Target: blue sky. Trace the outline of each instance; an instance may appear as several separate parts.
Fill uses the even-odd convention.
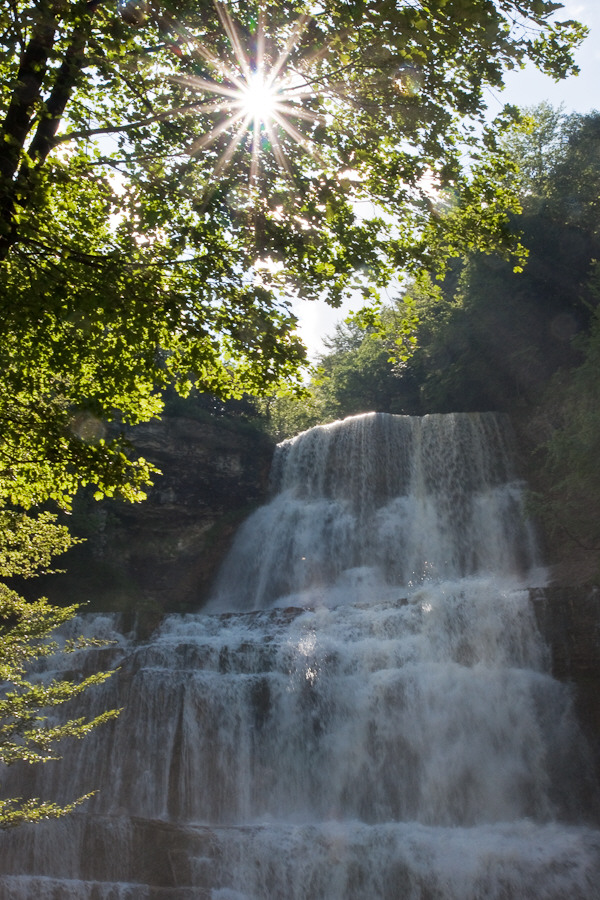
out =
[[[559,20],[574,19],[587,25],[590,30],[589,36],[576,54],[576,59],[580,69],[580,74],[557,83],[542,74],[532,66],[521,71],[507,74],[505,90],[500,94],[490,97],[490,111],[495,114],[506,102],[521,106],[532,106],[546,100],[556,107],[564,103],[565,112],[586,113],[594,109],[600,110],[600,0],[562,0],[564,8],[555,16]],[[323,350],[321,339],[332,333],[336,322],[340,321],[354,308],[361,304],[349,302],[342,310],[333,310],[322,303],[299,303],[295,310],[299,318],[300,332],[309,349],[312,358]]]
[[[534,105],[546,99],[556,106],[564,103],[565,111],[589,112],[593,109],[600,109],[600,0],[561,0],[565,9],[556,14],[557,20],[574,19],[587,25],[590,30],[589,36],[576,54],[576,60],[580,68],[580,74],[557,83],[542,74],[532,66],[523,71],[508,74],[506,78],[506,89],[500,96],[503,102],[512,102],[519,106]]]

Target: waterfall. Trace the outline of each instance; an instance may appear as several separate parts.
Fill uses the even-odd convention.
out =
[[[54,823],[23,827],[0,837],[0,899],[5,900],[192,900],[595,900],[600,879],[600,833],[591,822],[596,789],[568,687],[550,677],[548,652],[537,629],[527,587],[541,578],[534,536],[523,510],[522,487],[514,475],[512,442],[505,420],[492,414],[412,417],[371,414],[312,429],[278,446],[273,465],[271,499],[240,528],[207,607],[198,614],[169,616],[147,642],[120,631],[118,616],[87,617],[83,624],[92,633],[116,638],[111,649],[82,651],[82,666],[117,664],[120,672],[88,696],[86,712],[123,705],[121,718],[66,749],[64,760],[3,775],[3,789],[14,796],[40,796],[63,803],[97,786],[99,791],[80,812]]]
[[[211,609],[261,609],[276,603],[308,605],[314,602],[330,605],[391,594],[424,581],[461,578],[481,573],[520,576],[532,573],[537,563],[534,537],[522,509],[521,486],[513,477],[510,432],[496,415],[432,415],[421,418],[370,413],[312,429],[278,446],[272,472],[273,500],[250,517],[237,536],[234,547],[217,585]]]

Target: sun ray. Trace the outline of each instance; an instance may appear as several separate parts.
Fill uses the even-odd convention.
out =
[[[253,138],[251,156],[250,181],[250,186],[253,187],[256,182],[258,176],[260,149],[260,145],[261,123],[255,118],[253,125]]]
[[[243,85],[243,79],[239,77],[234,68],[226,60],[212,52],[198,37],[181,28],[181,26],[177,29],[187,44],[193,46],[195,52],[203,58],[215,72],[231,81],[240,87]]]
[[[215,165],[214,175],[215,179],[225,172],[228,167],[239,144],[240,140],[247,128],[249,123],[247,118],[246,118],[230,140],[228,146],[220,158],[216,166]]]
[[[271,82],[275,82],[284,66],[301,37],[310,18],[308,15],[304,14],[294,23],[292,30],[277,60],[270,71]]]
[[[303,101],[306,99],[311,99],[317,96],[317,92],[312,89],[307,88],[305,85],[286,83],[282,88],[282,93],[289,95],[289,99],[296,102],[299,101]]]
[[[258,12],[257,38],[256,45],[256,56],[258,64],[262,66],[265,58],[265,19],[263,6],[261,5]]]
[[[273,118],[296,143],[310,155],[315,158],[317,157],[316,151],[309,141],[292,123],[275,111],[273,114]]]
[[[193,155],[209,146],[222,134],[233,126],[241,119],[245,119],[245,113],[241,111],[232,115],[227,119],[218,124],[207,134],[202,136],[194,142],[188,150],[189,155]]]
[[[189,108],[179,108],[178,112],[182,114],[189,110],[199,113],[218,113],[231,111],[231,103],[222,101],[208,101],[208,102],[188,107]]]
[[[204,45],[197,41],[197,50],[204,60],[209,63],[216,73],[225,78],[239,89],[243,88],[244,80],[234,69],[229,67],[226,63],[208,51],[205,53],[201,52],[206,49]],[[210,62],[214,59],[217,62]]]
[[[325,122],[326,120],[325,116],[303,108],[281,102],[276,105],[276,111],[281,114],[292,116],[306,121],[315,122]]]
[[[233,88],[223,84],[197,76],[186,75],[182,76],[173,76],[170,80],[175,83],[197,90],[201,90],[230,98],[233,100],[239,100],[240,94],[240,88]],[[245,88],[244,82],[240,82],[240,87]]]
[[[311,17],[305,14],[286,26],[279,34],[268,32],[264,5],[259,1],[256,18],[248,31],[237,22],[228,6],[221,0],[213,0],[216,12],[229,44],[229,50],[216,51],[197,39],[190,38],[188,43],[193,45],[193,54],[207,66],[208,74],[173,76],[172,81],[189,91],[218,97],[217,101],[199,105],[198,112],[223,117],[207,126],[209,130],[192,141],[186,152],[195,156],[205,149],[221,141],[220,153],[210,178],[214,180],[229,168],[235,156],[236,146],[246,155],[245,169],[251,188],[258,183],[262,154],[271,153],[287,179],[293,180],[290,154],[294,146],[318,160],[315,144],[301,128],[302,122],[311,125],[328,121],[323,114],[306,105],[324,92],[323,86],[311,81],[307,69],[307,54],[296,52]],[[315,59],[322,58],[323,52],[320,47]]]
[[[267,123],[266,128],[267,134],[269,138],[275,159],[290,183],[294,185],[294,177],[290,166],[281,146],[278,135],[276,133],[271,123]]]
[[[242,46],[238,33],[226,7],[218,0],[215,0],[215,7],[219,17],[233,48],[236,58],[245,77],[247,79],[251,76],[252,72],[250,65]]]
[[[241,139],[249,124],[246,118],[232,137],[226,149],[219,158],[213,172],[212,185],[208,185],[205,191],[201,208],[205,212],[211,199],[217,191],[217,179],[227,171],[232,161]]]
[[[286,76],[285,80],[281,83],[285,85],[286,92],[291,94],[295,97],[308,98],[316,97],[318,92],[312,87],[303,74],[296,70],[290,69],[291,74]]]

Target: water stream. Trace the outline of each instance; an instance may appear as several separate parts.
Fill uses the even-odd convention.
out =
[[[538,632],[527,588],[542,578],[533,532],[523,512],[521,484],[514,477],[510,433],[503,419],[490,414],[431,416],[421,419],[373,414],[315,428],[279,446],[274,462],[272,499],[241,526],[206,609],[195,615],[169,616],[148,642],[120,632],[117,616],[96,616],[77,625],[117,639],[112,649],[89,652],[82,665],[117,663],[121,671],[89,699],[90,709],[125,706],[121,719],[67,750],[64,761],[5,775],[2,786],[11,793],[41,795],[64,802],[97,786],[100,790],[81,812],[58,822],[17,829],[0,837],[0,899],[22,900],[316,900],[596,900],[600,879],[600,832],[589,822],[596,790],[567,687],[549,676],[549,654]]]

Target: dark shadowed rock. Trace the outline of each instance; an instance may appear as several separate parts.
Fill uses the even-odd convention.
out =
[[[540,629],[551,650],[552,673],[555,677],[572,685],[574,691],[576,712],[584,733],[588,739],[600,782],[600,589],[595,586],[573,586],[554,583],[546,588],[532,591],[532,599]]]
[[[92,609],[121,610],[141,616],[143,628],[152,628],[164,611],[198,609],[205,599],[216,570],[240,521],[266,497],[273,443],[264,434],[246,425],[218,418],[201,421],[180,416],[165,416],[163,420],[138,426],[130,434],[137,452],[161,468],[146,502],[133,505],[115,501],[94,502],[88,495],[77,502],[73,518],[74,531],[87,539],[63,558],[67,573],[43,579],[42,590],[55,602],[89,602]],[[40,593],[40,582],[32,586]]]

